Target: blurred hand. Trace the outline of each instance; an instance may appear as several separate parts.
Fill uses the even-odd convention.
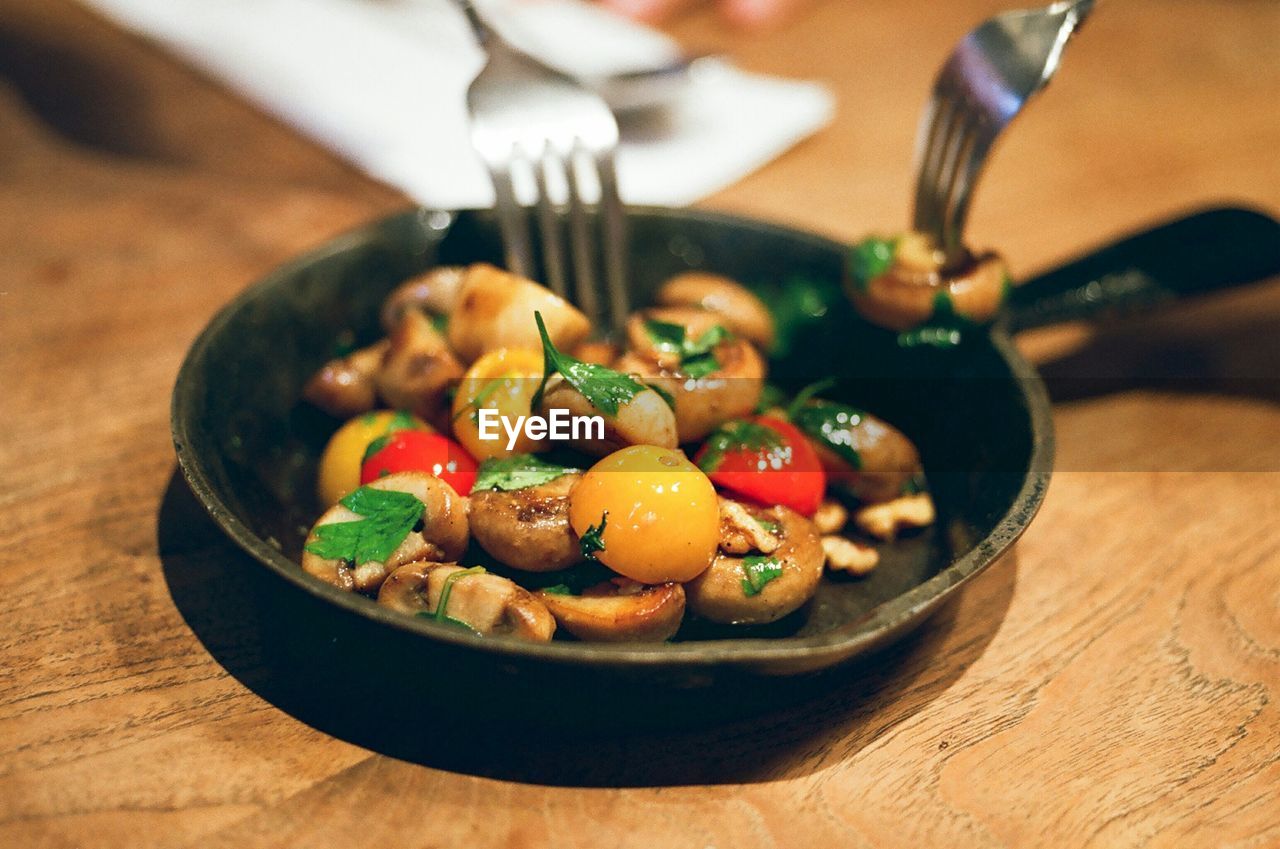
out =
[[[808,0],[714,0],[722,15],[731,23],[747,28],[758,28],[777,23],[790,16],[798,9],[807,4]],[[605,5],[620,13],[639,20],[652,23],[660,22],[676,12],[697,5],[701,0],[600,0]]]

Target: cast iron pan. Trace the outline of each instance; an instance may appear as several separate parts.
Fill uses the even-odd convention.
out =
[[[840,292],[847,246],[811,233],[711,212],[639,208],[630,212],[634,304],[643,305],[659,282],[687,268],[708,269],[740,280],[797,317],[788,345],[771,363],[770,381],[792,390],[833,373],[840,383],[825,395],[868,409],[901,427],[918,445],[940,513],[935,528],[884,548],[884,562],[868,579],[826,578],[813,603],[778,624],[748,631],[689,626],[670,644],[621,646],[558,641],[543,645],[500,638],[485,639],[393,612],[304,575],[296,565],[301,542],[320,509],[313,493],[316,458],[336,423],[299,401],[300,386],[342,339],[362,343],[378,338],[377,307],[392,287],[434,265],[501,260],[500,240],[490,217],[474,212],[407,211],[345,235],[271,274],[222,310],[197,339],[180,370],[173,397],[172,428],[179,463],[192,491],[225,534],[285,582],[269,613],[297,651],[291,655],[330,690],[412,686],[478,709],[535,722],[621,709],[624,716],[671,721],[691,698],[719,705],[706,716],[747,710],[802,688],[766,684],[764,676],[809,677],[897,640],[916,627],[971,577],[997,560],[1027,527],[1045,496],[1054,455],[1050,405],[1042,382],[1011,345],[1009,331],[1109,312],[1133,310],[1266,277],[1280,270],[1280,226],[1264,215],[1240,209],[1212,209],[1137,235],[1015,288],[1003,316],[992,328],[968,328],[957,347],[902,347],[897,336],[860,320]]]

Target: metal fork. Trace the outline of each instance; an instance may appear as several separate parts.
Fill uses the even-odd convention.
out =
[[[913,228],[934,236],[948,254],[955,254],[962,246],[962,233],[973,188],[996,137],[1022,109],[1027,101],[1047,84],[1057,71],[1064,46],[1091,10],[1095,0],[1063,0],[1043,8],[1003,13],[985,21],[961,40],[939,73],[921,120],[917,146],[917,173]]]
[[[595,325],[601,318],[595,243],[600,243],[612,328],[621,330],[628,314],[625,217],[618,193],[614,154],[619,140],[618,124],[603,99],[574,80],[511,46],[485,21],[470,0],[454,0],[465,13],[478,40],[489,56],[486,64],[470,86],[467,96],[472,142],[490,172],[496,195],[495,207],[502,235],[508,268],[515,273],[540,280],[563,297],[570,298],[563,240],[565,216],[557,209],[548,187],[562,180],[567,187],[568,235],[578,305]],[[517,198],[513,174],[522,169],[532,172],[537,188],[537,220],[545,275],[535,272],[528,215]],[[583,194],[583,172],[594,175],[600,191],[597,216],[590,216]]]

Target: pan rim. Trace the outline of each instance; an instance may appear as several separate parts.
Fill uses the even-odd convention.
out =
[[[479,638],[427,620],[404,616],[360,595],[346,592],[312,578],[239,519],[218,492],[204,458],[188,448],[195,443],[191,415],[198,390],[194,378],[206,360],[212,341],[240,309],[324,258],[346,252],[398,220],[442,211],[412,209],[384,216],[335,237],[276,268],[238,294],[215,314],[192,343],[177,373],[171,398],[170,427],[179,469],[197,499],[221,531],[246,553],[294,586],[348,613],[458,649],[503,658],[517,658],[570,666],[702,668],[731,666],[770,669],[800,661],[807,670],[835,664],[880,641],[885,635],[923,619],[972,578],[999,560],[1030,525],[1046,496],[1055,448],[1048,392],[1036,371],[1015,349],[1009,334],[998,324],[992,328],[989,341],[1021,388],[1031,426],[1031,459],[1012,503],[986,536],[932,577],[867,612],[864,616],[832,630],[807,637],[700,640],[659,645],[568,642],[533,643],[502,637]],[[772,232],[836,252],[847,248],[841,241],[783,224],[708,210],[635,206],[629,215],[728,225],[746,231]],[[452,217],[476,211],[445,212]]]

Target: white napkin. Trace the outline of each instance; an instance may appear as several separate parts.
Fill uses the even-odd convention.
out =
[[[463,18],[448,0],[83,0],[118,22],[162,43],[379,179],[398,187],[423,204],[446,209],[492,206],[493,193],[485,170],[469,145],[464,91],[484,60]],[[833,98],[821,85],[753,75],[720,64],[697,75],[670,109],[659,130],[625,131],[618,159],[620,192],[630,204],[686,205],[737,180],[829,122]],[[588,75],[660,66],[678,54],[676,45],[663,35],[578,0],[489,0],[483,4],[508,39],[563,70]]]

